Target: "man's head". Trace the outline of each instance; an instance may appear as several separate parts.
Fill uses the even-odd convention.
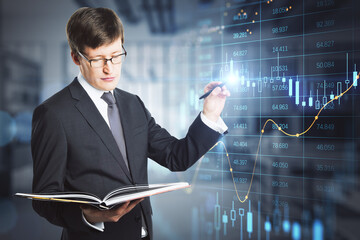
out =
[[[105,8],[93,8],[85,7],[77,10],[70,18],[67,24],[66,29],[68,41],[70,47],[72,52],[82,52],[86,46],[94,49],[104,45],[107,45],[113,42],[119,38],[121,38],[122,43],[124,44],[124,35],[123,26],[120,19],[113,10]]]
[[[106,91],[112,90],[116,87],[121,75],[121,67],[122,63],[113,64],[109,59],[116,57],[122,54],[124,55],[125,51],[123,48],[124,36],[123,26],[119,18],[114,11],[106,8],[79,8],[70,18],[66,27],[68,42],[71,49],[71,55],[74,63],[78,65],[82,74],[89,84],[90,83],[95,88]],[[95,66],[94,62],[100,59],[108,59],[102,66]]]

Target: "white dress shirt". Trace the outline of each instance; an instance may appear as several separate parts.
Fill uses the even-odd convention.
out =
[[[77,78],[80,84],[84,89],[87,93],[97,108],[104,119],[110,128],[110,126],[109,119],[107,114],[108,104],[101,98],[104,93],[109,91],[105,91],[97,89],[88,83],[84,78],[80,72]],[[110,91],[112,93],[113,95],[113,91]]]
[[[95,88],[86,81],[80,72],[77,77],[78,80],[80,84],[84,89],[92,100],[102,116],[110,128],[110,126],[109,119],[107,114],[108,104],[100,97],[102,96],[104,92],[109,92],[107,91],[100,90]],[[201,112],[200,116],[203,123],[213,130],[218,132],[222,134],[227,131],[228,128],[224,122],[221,117],[220,117],[216,123],[210,120]],[[92,224],[87,221],[84,215],[82,215],[84,222],[91,227],[99,231],[104,231],[104,223],[102,222]],[[113,91],[110,92],[113,94]]]

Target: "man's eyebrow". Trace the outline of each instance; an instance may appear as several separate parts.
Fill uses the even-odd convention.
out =
[[[100,54],[98,55],[96,55],[92,57],[88,56],[90,58],[105,58],[105,56]],[[122,53],[122,50],[119,50],[112,52],[111,55],[118,54]]]

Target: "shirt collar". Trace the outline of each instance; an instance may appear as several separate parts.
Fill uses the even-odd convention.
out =
[[[81,73],[80,71],[77,77],[77,78],[80,84],[85,90],[91,98],[101,98],[101,96],[106,92],[110,92],[108,91],[106,91],[100,90],[94,87],[87,82]],[[110,91],[113,95],[113,90]]]

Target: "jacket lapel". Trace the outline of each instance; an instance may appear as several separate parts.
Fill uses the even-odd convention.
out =
[[[81,112],[82,115],[97,134],[100,137],[104,144],[116,160],[127,177],[132,182],[129,170],[127,168],[114,138],[108,126],[103,118],[97,109],[95,105],[77,80],[76,78],[69,87],[73,97],[79,101],[75,105],[77,109]]]

